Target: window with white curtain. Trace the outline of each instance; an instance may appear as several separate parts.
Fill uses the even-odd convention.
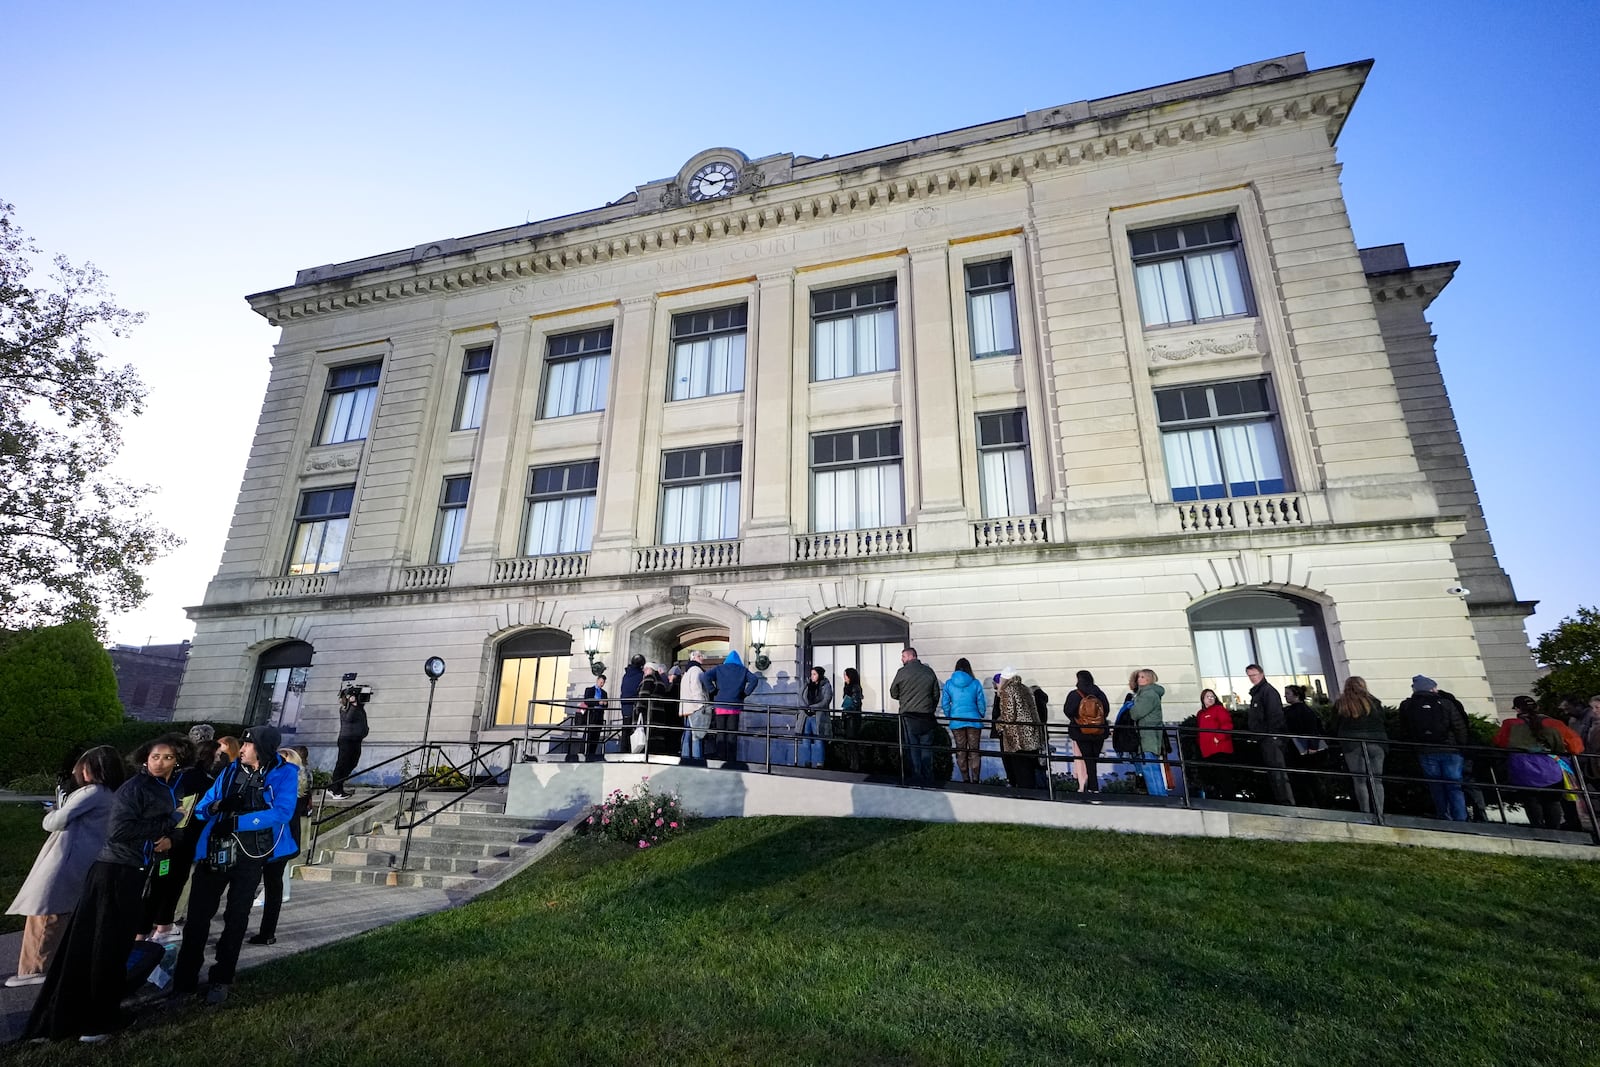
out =
[[[822,381],[892,370],[897,368],[896,329],[896,281],[891,278],[869,283],[811,293],[813,381]]]
[[[302,493],[286,568],[287,575],[303,575],[337,571],[340,567],[353,501],[354,485],[307,491]]]
[[[901,439],[900,426],[890,426],[815,435],[811,437],[813,531],[827,532],[899,525],[904,522]]]
[[[365,439],[368,433],[381,369],[381,361],[330,369],[317,444],[334,444]]]
[[[605,407],[614,327],[606,326],[582,332],[551,337],[547,345],[542,418],[552,418],[601,410]]]
[[[1025,409],[978,415],[979,470],[983,518],[1030,515],[1034,513],[1034,500],[1031,483],[1031,466],[1029,460]]]
[[[453,564],[459,557],[464,531],[467,504],[471,480],[470,476],[445,477],[440,501],[435,542],[436,546],[435,559],[436,564]]]
[[[1279,493],[1287,489],[1282,446],[1266,379],[1253,379],[1244,381],[1157,389],[1156,401],[1170,488],[1175,502]]]
[[[1019,353],[1011,258],[967,265],[965,269],[970,339],[973,358]]]
[[[1152,327],[1192,323],[1252,313],[1237,220],[1231,216],[1129,233],[1142,325]]]
[[[530,556],[589,552],[592,542],[599,465],[597,460],[579,463],[538,467],[530,470],[524,554]]]
[[[1214,599],[1189,611],[1201,687],[1212,689],[1226,706],[1237,708],[1248,704],[1251,684],[1244,669],[1251,663],[1259,664],[1272,684],[1280,689],[1287,684],[1299,684],[1320,695],[1338,692],[1327,668],[1332,659],[1320,609],[1314,603],[1289,596],[1252,591]]]
[[[671,400],[681,400],[743,391],[744,385],[747,322],[747,305],[674,315],[672,321],[673,358]]]
[[[453,430],[478,429],[481,425],[486,400],[492,351],[491,347],[480,347],[467,350],[463,358],[463,369]]]
[[[735,539],[739,536],[740,480],[742,465],[742,444],[734,444],[670,451],[663,454],[661,544]]]

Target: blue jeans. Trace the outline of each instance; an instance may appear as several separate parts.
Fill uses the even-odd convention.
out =
[[[699,759],[703,758],[703,740],[694,736],[692,730],[686,728],[683,732],[680,748],[680,754],[682,758],[690,758]]]
[[[819,737],[818,718],[816,714],[802,716],[800,739],[797,743],[797,763],[802,766],[821,768],[824,763],[824,742],[815,738]]]
[[[1146,784],[1148,796],[1167,796],[1168,792],[1166,783],[1164,767],[1158,754],[1147,752],[1142,754],[1140,764],[1140,770]]]
[[[1465,798],[1460,784],[1463,776],[1463,758],[1459,753],[1437,752],[1418,753],[1418,761],[1424,776],[1429,779],[1429,787],[1436,813],[1441,818],[1453,821],[1466,821]]]
[[[933,779],[933,743],[935,724],[932,719],[903,717],[901,722],[911,778],[913,782],[931,783]]]

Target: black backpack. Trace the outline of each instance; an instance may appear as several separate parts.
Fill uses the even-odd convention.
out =
[[[1423,743],[1442,744],[1451,742],[1453,721],[1452,709],[1448,702],[1435,693],[1413,695],[1404,722],[1412,740]]]

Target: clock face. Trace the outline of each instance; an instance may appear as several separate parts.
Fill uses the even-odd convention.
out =
[[[688,196],[691,201],[703,201],[727,195],[734,191],[738,172],[729,164],[721,161],[708,164],[698,169],[688,182]]]
[[[424,669],[428,677],[436,679],[444,674],[445,670],[445,662],[439,657],[431,657],[425,662]]]

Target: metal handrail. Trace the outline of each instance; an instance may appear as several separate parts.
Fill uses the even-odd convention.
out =
[[[441,751],[440,755],[468,784],[463,793],[441,806],[430,810],[418,819],[416,806],[422,790],[431,778],[425,769],[413,778],[419,783],[414,793],[410,819],[402,827],[399,812],[396,819],[396,830],[405,829],[405,837],[398,870],[404,871],[408,866],[409,854],[415,829],[449,810],[492,782],[497,784],[502,774],[509,775],[510,760],[507,764],[507,770],[483,777],[468,773]],[[503,750],[510,755],[517,741],[507,740],[495,744],[482,752],[478,742],[471,742],[472,756],[466,765],[467,769],[479,764],[485,772],[488,768],[487,757]],[[442,748],[441,744],[436,743],[431,747]]]
[[[1195,764],[1184,751],[1183,741],[1207,733],[1222,733],[1237,739],[1261,741],[1266,739],[1320,741],[1330,748],[1360,742],[1405,750],[1447,750],[1469,757],[1502,757],[1517,751],[1490,745],[1416,742],[1401,738],[1369,739],[1282,731],[1220,730],[1167,722],[1158,727],[1175,741],[1173,756],[1146,757],[1119,753],[1101,758],[1108,763],[1152,763],[1179,768],[1181,787],[1173,799],[1186,808],[1194,806],[1188,770]],[[534,725],[530,714],[521,740],[524,760],[539,761],[536,743],[567,744],[567,753],[545,752],[544,757],[571,760],[573,745],[601,744],[602,752],[589,758],[604,759],[603,746],[607,739],[630,732],[640,723],[609,721],[596,725],[568,716],[562,721]],[[722,703],[713,699],[703,703],[763,714],[761,727],[734,730],[717,723],[705,731],[761,741],[763,757],[755,762],[772,774],[772,739],[798,740],[803,705],[754,701]],[[1576,794],[1588,812],[1593,842],[1600,846],[1600,820],[1578,754],[1550,753],[1566,760],[1573,773],[1573,783],[1542,787],[1512,786],[1499,780],[1492,766],[1487,768],[1490,780],[1482,786],[1494,792],[1502,823],[1506,823],[1504,788],[1523,794]],[[1053,742],[1070,738],[1076,724],[1042,723],[1043,742],[1037,754],[1044,763],[1046,796],[1055,797],[1053,765],[1080,757],[1055,753]],[[1280,768],[1230,760],[1224,766],[1304,777],[1319,776],[1348,782],[1358,776],[1349,770],[1288,766]],[[900,783],[906,784],[905,731],[896,728],[894,740],[845,739],[833,731],[830,742],[857,746],[860,750],[893,747],[896,751]],[[682,707],[682,698],[655,696],[606,699],[607,705],[631,704],[634,712],[654,703]],[[1381,779],[1368,766],[1361,776],[1371,803],[1369,815],[1377,826],[1386,824],[1376,802],[1375,784]],[[1438,780],[1384,772],[1381,781],[1425,786],[1438,784]],[[538,706],[583,711],[588,706],[581,700],[530,701],[530,710]],[[692,728],[679,723],[645,723],[648,734],[660,731],[678,737]],[[900,720],[896,712],[846,712],[829,708],[830,716],[859,715],[864,719]],[[788,732],[778,733],[773,729],[772,714],[797,717]],[[651,753],[623,753],[624,761],[666,759],[676,762],[679,758]],[[1479,785],[1469,778],[1456,784],[1465,791]],[[935,713],[933,720],[948,727],[952,719]],[[1104,741],[1110,743],[1115,723],[1108,722]],[[736,762],[748,766],[744,760],[707,760],[707,764]]]
[[[317,845],[322,825],[342,818],[349,809],[341,808],[326,816],[322,814],[324,809],[328,790],[325,788],[319,791],[315,816],[311,823],[311,836],[304,865],[315,865]],[[347,777],[351,778],[371,773],[395,762],[407,759],[427,746],[419,744],[378,763],[352,771]],[[362,803],[368,803],[404,787],[406,780],[403,775],[400,781],[376,793],[363,798]]]

